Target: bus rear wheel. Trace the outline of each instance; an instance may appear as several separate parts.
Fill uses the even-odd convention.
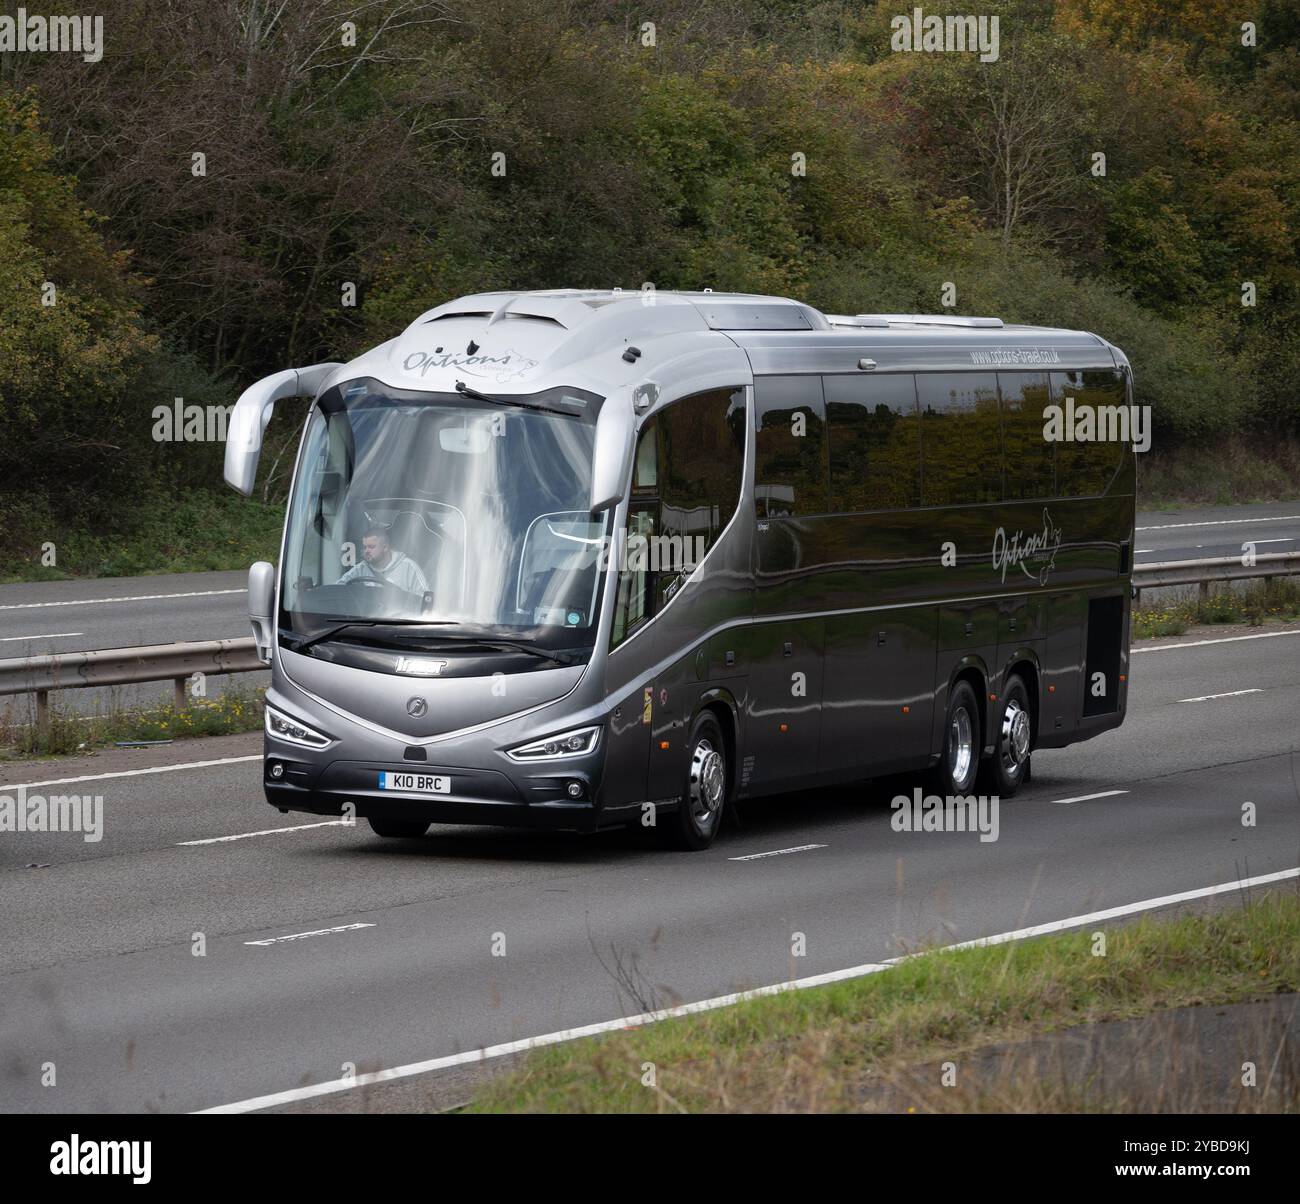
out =
[[[429,826],[427,822],[397,820],[372,817],[367,817],[367,821],[375,834],[381,837],[392,838],[418,838],[424,835]]]
[[[967,795],[973,790],[978,772],[981,743],[981,727],[978,703],[973,689],[966,680],[956,682],[950,693],[944,727],[944,743],[939,763],[933,772],[933,780],[936,793],[945,796]]]
[[[1012,674],[1004,685],[1002,714],[994,752],[982,766],[989,793],[1008,798],[1015,794],[1029,776],[1033,732],[1028,689],[1020,675]]]
[[[719,830],[728,795],[728,775],[725,744],[720,726],[715,716],[706,711],[695,719],[688,745],[688,760],[682,800],[665,828],[665,836],[672,847],[689,850],[701,850],[710,846]]]

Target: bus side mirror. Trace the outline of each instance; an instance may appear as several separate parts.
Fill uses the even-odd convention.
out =
[[[271,658],[275,588],[275,569],[269,562],[254,563],[249,570],[248,587],[248,611],[253,630],[256,649],[259,659],[264,663],[270,663]]]
[[[616,395],[606,399],[597,419],[593,456],[590,507],[592,515],[615,505],[622,500],[635,434],[635,420],[630,403],[626,398]]]
[[[230,419],[225,448],[224,477],[228,484],[246,496],[252,493],[265,430],[277,400],[298,395],[315,396],[329,375],[341,365],[337,363],[325,363],[297,369],[288,369],[262,379],[244,391],[236,402]]]

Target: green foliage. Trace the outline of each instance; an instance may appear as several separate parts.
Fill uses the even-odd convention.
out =
[[[1240,430],[1278,440],[1300,433],[1300,70],[1294,5],[1260,0],[1258,48],[1241,47],[1224,3],[996,0],[986,10],[1002,18],[1000,59],[893,51],[890,9],[830,0],[738,0],[722,9],[666,0],[651,18],[627,0],[567,5],[560,20],[549,0],[503,0],[488,14],[465,0],[393,0],[320,7],[273,6],[257,22],[234,0],[198,8],[105,0],[105,23],[132,52],[87,65],[74,55],[25,56],[0,68],[0,515],[26,555],[43,539],[83,540],[88,558],[95,538],[140,544],[155,497],[221,487],[219,446],[152,443],[151,410],[172,400],[228,405],[248,382],[287,365],[348,356],[392,336],[423,310],[464,292],[563,285],[726,289],[794,295],[832,312],[936,311],[945,282],[957,286],[957,310],[1097,330],[1129,353],[1141,401],[1155,406],[1157,449],[1206,444]],[[358,47],[338,47],[338,20],[358,20]],[[1258,305],[1242,306],[1242,282],[1256,284]],[[46,280],[58,287],[58,305],[40,305]],[[342,304],[344,284],[357,285],[357,307]],[[207,155],[206,175],[193,175],[191,155]],[[283,471],[265,495],[282,497]],[[927,12],[963,11],[939,0]]]

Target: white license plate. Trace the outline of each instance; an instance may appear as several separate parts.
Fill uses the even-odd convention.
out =
[[[412,773],[380,772],[378,776],[378,786],[380,790],[422,795],[445,795],[451,793],[451,778],[446,776]]]

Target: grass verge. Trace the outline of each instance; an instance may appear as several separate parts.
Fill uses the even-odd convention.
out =
[[[183,739],[260,730],[263,724],[263,689],[233,686],[211,699],[197,699],[180,711],[167,703],[132,711],[112,704],[103,712],[88,715],[59,708],[52,695],[48,735],[43,736],[36,730],[34,711],[30,699],[0,710],[0,761],[84,753],[120,742]]]
[[[1220,624],[1243,624],[1258,626],[1268,622],[1300,618],[1300,580],[1293,578],[1279,578],[1270,582],[1254,581],[1241,590],[1222,589],[1205,600],[1194,597],[1153,606],[1135,607],[1132,614],[1132,639],[1183,635],[1190,627]]]
[[[232,493],[198,489],[188,493],[140,502],[127,514],[115,514],[112,527],[101,530],[66,529],[43,513],[13,515],[17,552],[0,570],[0,583],[247,569],[252,561],[277,559],[284,518],[283,504],[267,504]]]
[[[1138,456],[1137,502],[1140,509],[1157,510],[1206,505],[1226,505],[1297,499],[1300,479],[1300,441],[1288,438],[1266,439],[1237,435],[1205,446],[1183,446]]]
[[[873,1084],[897,1081],[917,1062],[968,1055],[997,1042],[1083,1023],[1148,1016],[1179,1006],[1238,1004],[1300,989],[1300,901],[1293,892],[1278,891],[1240,909],[1162,920],[1149,917],[1107,929],[1105,955],[1095,956],[1094,932],[1087,930],[994,947],[929,953],[863,979],[757,999],[716,1011],[535,1051],[513,1072],[484,1084],[468,1109],[479,1112],[756,1112],[853,1111],[862,1109]],[[654,1067],[654,1087],[645,1085],[647,1063]]]

